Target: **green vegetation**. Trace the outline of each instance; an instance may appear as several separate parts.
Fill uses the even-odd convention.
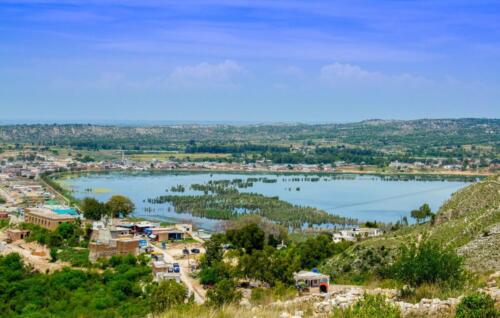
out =
[[[126,217],[130,214],[135,210],[135,206],[133,202],[128,198],[124,196],[120,195],[113,195],[106,203],[107,208],[109,212],[112,217]]]
[[[9,220],[7,219],[4,219],[0,220],[0,229],[1,229],[5,228],[9,226]]]
[[[495,306],[495,302],[489,295],[482,293],[475,293],[470,295],[466,296],[461,300],[456,309],[456,318],[493,318],[497,317],[500,313],[496,310]]]
[[[389,276],[413,287],[417,287],[423,284],[443,284],[453,288],[459,287],[464,280],[463,259],[458,256],[454,250],[441,248],[437,243],[430,241],[425,241],[418,245],[414,244],[409,247],[403,245],[399,256],[396,261],[389,269]]]
[[[73,248],[69,247],[61,250],[59,252],[56,250],[55,258],[65,262],[69,262],[72,266],[86,268],[92,265],[89,259],[89,250],[86,248]],[[52,255],[52,251],[55,249],[51,249],[51,257]]]
[[[193,195],[164,195],[154,198],[147,199],[147,203],[158,204],[162,204],[168,202],[172,204],[177,212],[182,213],[189,213],[195,216],[204,217],[212,219],[222,219],[226,220],[233,219],[249,214],[258,215],[286,226],[290,226],[295,228],[299,228],[306,223],[310,225],[321,224],[355,224],[356,220],[329,214],[324,211],[310,207],[297,206],[282,200],[277,197],[268,197],[260,194],[252,193],[241,193],[229,183],[210,183],[204,186],[200,185],[193,185],[194,189],[212,193],[213,194]]]
[[[85,218],[93,220],[100,220],[103,216],[116,217],[125,217],[132,213],[135,208],[134,204],[129,198],[119,195],[114,195],[105,203],[99,201],[93,198],[88,197],[83,199],[80,204]]]
[[[241,292],[236,290],[236,283],[231,279],[222,279],[215,284],[214,287],[207,292],[207,305],[211,306],[220,307],[227,304],[235,303],[241,300],[242,296]]]
[[[253,218],[249,218],[230,229],[224,234],[216,234],[205,246],[206,252],[201,261],[201,269],[198,275],[202,284],[217,285],[226,280],[253,280],[267,284],[274,288],[286,288],[294,285],[293,273],[305,269],[312,269],[332,255],[342,253],[351,243],[333,243],[331,235],[323,233],[299,243],[290,242],[286,236],[286,231],[281,231],[282,235],[276,234],[280,230],[278,225],[262,226],[255,222]],[[284,241],[287,246],[276,248],[277,241]],[[225,253],[222,246],[231,246],[231,250]],[[234,264],[226,260],[235,260]],[[265,223],[261,218],[260,222]],[[227,285],[228,281],[223,283]]]
[[[164,312],[173,307],[184,303],[187,299],[188,292],[185,286],[178,283],[174,280],[164,280],[157,284],[153,285],[150,290],[151,297],[149,300],[152,313],[160,313]]]
[[[86,242],[88,239],[78,223],[61,223],[55,231],[50,231],[37,225],[27,223],[23,223],[19,226],[23,229],[30,231],[30,235],[25,239],[29,242],[35,241],[50,248],[60,248],[81,246],[86,247]]]
[[[47,246],[50,250],[50,255],[53,262],[57,260],[68,262],[73,266],[78,267],[90,267],[91,265],[88,259],[89,252],[87,248],[89,239],[88,232],[83,230],[79,223],[61,223],[55,231],[51,231],[34,224],[26,223],[22,223],[20,227],[30,231],[30,235],[25,240],[29,242],[34,241]]]
[[[161,159],[190,160],[239,161],[253,162],[264,159],[271,160],[276,163],[299,163],[324,164],[344,161],[349,163],[370,164],[385,167],[391,161],[409,162],[420,161],[434,163],[440,158],[444,158],[444,163],[459,163],[472,168],[487,167],[489,162],[499,162],[500,121],[496,119],[423,119],[408,121],[394,121],[372,120],[356,123],[309,125],[304,124],[232,126],[228,125],[198,126],[194,125],[178,126],[149,126],[143,127],[80,125],[6,125],[0,127],[0,143],[32,144],[47,148],[57,146],[78,149],[78,159],[88,161],[96,160],[99,155],[90,155],[80,150],[103,150],[122,149],[135,157],[147,156]],[[148,151],[172,152],[169,154],[152,154]]]
[[[500,222],[500,178],[496,176],[473,184],[456,192],[437,212],[434,221],[412,226],[404,226],[383,236],[359,242],[348,249],[341,255],[336,255],[321,266],[322,271],[330,274],[336,282],[345,283],[367,284],[381,279],[381,272],[396,260],[401,250],[401,244],[409,246],[415,242],[421,244],[425,241],[430,241],[444,249],[460,250],[464,257],[463,261],[466,269],[473,272],[485,272],[494,269],[495,263],[490,262],[492,255],[498,255],[494,244],[486,245],[482,248],[467,248],[469,242],[479,239],[491,239],[483,231]]]
[[[424,203],[419,209],[411,211],[411,217],[415,219],[418,225],[421,221],[424,221],[429,218],[433,219],[435,215],[431,210],[428,204]]]
[[[50,274],[43,274],[34,272],[24,265],[19,255],[14,253],[6,256],[0,256],[0,316],[5,317],[116,317],[144,317],[150,312],[149,293],[148,288],[144,289],[144,285],[149,284],[151,279],[150,268],[140,263],[132,256],[119,257],[120,261],[109,267],[101,274],[91,271],[83,271],[66,268],[60,271]]]
[[[0,204],[5,204],[6,203],[6,199],[2,196],[0,196]]]
[[[379,295],[373,295],[365,294],[362,299],[358,300],[352,307],[345,309],[335,309],[332,315],[332,318],[397,318],[402,317],[399,309],[396,305],[386,302],[383,296]]]

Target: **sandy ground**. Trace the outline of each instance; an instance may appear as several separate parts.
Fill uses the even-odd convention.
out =
[[[58,261],[54,263],[50,262],[50,251],[45,247],[35,242],[28,243],[23,240],[19,240],[10,244],[1,243],[0,254],[2,255],[6,255],[14,252],[20,254],[26,264],[29,265],[34,269],[40,272],[46,273],[47,272],[53,272],[61,269],[64,267],[71,266],[69,263],[65,262]],[[6,234],[2,231],[0,231],[0,242],[4,242],[7,238]],[[39,254],[44,254],[44,256],[37,255],[33,255],[33,253]]]

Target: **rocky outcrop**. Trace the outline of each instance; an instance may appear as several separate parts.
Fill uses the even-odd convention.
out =
[[[463,296],[445,299],[421,299],[420,302],[414,304],[402,301],[398,299],[398,292],[393,289],[366,289],[362,287],[350,286],[332,285],[332,291],[327,294],[316,294],[299,297],[286,301],[279,301],[272,304],[283,309],[291,308],[299,303],[304,302],[310,303],[313,309],[313,317],[329,317],[332,311],[337,308],[345,309],[353,305],[367,293],[383,295],[387,301],[399,307],[403,317],[429,317],[434,318],[451,316],[454,314],[456,307],[461,300]],[[500,277],[500,270],[488,278],[487,286],[478,290],[491,296],[497,304],[500,304],[500,290],[497,285],[497,282]],[[292,318],[302,317],[302,312],[288,313],[284,311],[281,317],[286,318]]]
[[[500,243],[500,224],[496,224],[487,228],[479,235],[465,245],[457,249],[457,254],[464,256],[465,264],[469,270],[476,272],[482,272],[490,270],[500,271],[500,267]]]

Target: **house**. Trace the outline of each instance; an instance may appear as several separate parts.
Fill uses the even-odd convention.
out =
[[[112,224],[106,226],[105,222],[101,221],[94,221],[92,224],[92,229],[91,240],[100,241],[108,241],[111,239],[117,238],[123,236],[129,235],[131,231],[130,228],[118,226]]]
[[[320,292],[324,293],[328,292],[330,276],[322,274],[316,271],[301,271],[294,274],[294,279],[297,287],[304,288],[319,288]]]
[[[76,221],[78,217],[68,214],[60,214],[48,209],[42,208],[31,208],[25,210],[24,218],[25,222],[34,224],[50,230],[54,230],[62,223],[72,223]]]
[[[10,242],[13,242],[24,239],[29,236],[30,232],[29,230],[9,229],[6,232],[7,236],[7,240]]]
[[[192,224],[186,223],[178,223],[180,224],[175,224],[174,227],[179,230],[184,232],[191,236],[192,236],[193,227]]]
[[[383,231],[377,228],[355,228],[347,230],[342,230],[338,232],[333,234],[333,241],[336,243],[343,241],[355,241],[359,238],[360,239],[379,236],[383,234]]]
[[[121,237],[113,238],[106,241],[94,241],[89,243],[89,261],[94,262],[100,258],[107,258],[116,255],[124,255],[131,254],[137,256],[140,252],[140,244],[141,238],[134,237],[130,236],[125,236]]]
[[[155,227],[159,227],[159,223],[154,222],[142,221],[134,224],[133,225],[133,229],[134,233],[146,233],[146,229],[155,228]]]
[[[159,227],[155,228],[151,228],[146,230],[145,233],[152,239],[159,242],[166,241],[171,241],[180,240],[184,239],[186,232],[183,230],[179,230],[174,227],[166,227],[164,228]]]

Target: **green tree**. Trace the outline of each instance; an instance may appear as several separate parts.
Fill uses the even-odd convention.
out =
[[[154,285],[151,290],[149,294],[150,305],[153,313],[160,313],[165,311],[171,308],[176,305],[184,303],[187,298],[188,292],[186,288],[183,285],[178,283],[174,280],[162,280],[158,285]]]
[[[434,215],[431,210],[429,205],[426,203],[419,208],[419,209],[411,211],[411,217],[415,219],[416,219],[417,224],[420,224],[420,221],[426,220],[428,218],[433,216]]]
[[[113,195],[106,203],[108,214],[109,212],[112,217],[121,217],[119,216],[125,217],[132,213],[134,211],[135,207],[134,203],[128,198],[124,196],[120,195]]]
[[[239,301],[242,297],[241,292],[236,289],[236,284],[234,280],[228,279],[224,279],[219,282],[211,289],[207,293],[208,305],[213,306],[219,307],[221,306]]]
[[[107,207],[107,205],[93,198],[84,198],[81,204],[81,208],[83,212],[84,217],[91,220],[99,220],[104,216],[108,214]]]
[[[246,253],[251,254],[255,250],[263,250],[265,243],[265,233],[256,223],[252,223],[247,225],[240,229],[230,230],[226,231],[226,236],[229,242],[231,242],[235,247],[244,249]]]

